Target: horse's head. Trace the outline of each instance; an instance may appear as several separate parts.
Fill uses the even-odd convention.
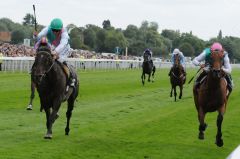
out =
[[[179,54],[175,54],[174,56],[174,60],[173,71],[177,72],[175,73],[179,72],[179,74],[182,73],[183,69],[182,65],[180,63],[180,58]]]
[[[180,65],[180,58],[179,54],[175,54],[174,57],[174,64],[176,65]]]
[[[42,80],[51,69],[54,64],[54,60],[51,54],[51,50],[48,45],[48,44],[42,41],[42,42],[39,43],[39,46],[38,46],[36,55],[34,65],[32,72],[33,78],[37,83],[41,83]]]
[[[219,78],[218,79],[222,77],[223,77],[224,72],[221,70],[223,63],[224,51],[222,50],[220,51],[211,51],[211,56],[212,62],[211,69],[210,69],[213,74],[214,79],[215,78]]]
[[[145,52],[143,56],[144,62],[145,62],[150,60],[150,54]]]

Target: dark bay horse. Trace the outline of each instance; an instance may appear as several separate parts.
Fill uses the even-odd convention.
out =
[[[172,97],[172,92],[174,89],[174,93],[175,101],[176,101],[177,92],[176,91],[176,87],[179,86],[180,90],[179,99],[183,98],[182,97],[182,92],[184,83],[185,85],[186,78],[184,74],[184,69],[182,65],[180,63],[180,58],[178,54],[176,54],[174,60],[174,64],[172,68],[171,67],[170,78],[171,88],[170,97]]]
[[[75,101],[78,95],[79,82],[78,81],[76,73],[71,66],[73,76],[76,80],[75,87],[70,87],[66,92],[67,81],[67,77],[60,63],[54,60],[51,54],[51,50],[45,43],[41,43],[37,51],[35,61],[33,65],[31,76],[32,82],[35,83],[40,99],[41,109],[45,110],[46,116],[46,120],[47,132],[44,138],[47,139],[52,139],[52,126],[54,122],[58,116],[58,112],[62,102],[67,100],[68,106],[66,114],[67,120],[67,124],[65,130],[65,135],[68,135],[70,130],[69,125],[71,116]]]
[[[202,140],[204,139],[204,131],[206,130],[207,126],[207,125],[204,120],[207,112],[211,112],[218,111],[217,122],[217,126],[216,145],[220,147],[223,146],[222,133],[221,128],[222,126],[223,116],[225,112],[228,98],[229,94],[228,93],[227,87],[227,83],[224,77],[226,75],[225,74],[221,68],[222,67],[223,59],[223,52],[213,52],[212,54],[211,52],[212,60],[212,64],[208,73],[201,85],[198,87],[195,85],[193,89],[194,99],[196,108],[198,113],[199,127],[199,134],[198,138]]]
[[[156,69],[153,63],[150,59],[150,55],[144,54],[144,60],[142,66],[142,73],[141,77],[143,86],[145,83],[145,74],[148,74],[148,82],[149,82],[151,81],[150,79],[152,75],[152,81],[153,83],[154,81],[154,76]]]

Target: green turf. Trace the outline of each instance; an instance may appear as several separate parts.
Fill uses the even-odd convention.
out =
[[[230,98],[224,118],[222,131],[223,133],[224,147],[220,148],[215,145],[216,125],[216,119],[217,113],[213,113],[207,114],[206,121],[209,124],[205,134],[205,140],[201,141],[197,139],[198,133],[198,126],[197,113],[193,104],[192,91],[192,84],[184,86],[183,99],[174,103],[174,99],[169,97],[170,87],[167,68],[156,72],[155,83],[148,83],[143,87],[140,81],[140,70],[97,71],[89,71],[79,72],[80,80],[80,94],[74,109],[70,127],[71,131],[69,136],[64,136],[64,130],[66,122],[65,114],[66,110],[66,103],[63,104],[60,110],[60,116],[53,126],[53,140],[48,140],[42,139],[46,131],[45,120],[45,113],[39,111],[39,97],[34,102],[34,109],[28,112],[26,108],[30,94],[29,81],[29,74],[25,73],[0,73],[0,159],[78,159],[89,159],[93,158],[108,159],[221,159],[226,158],[229,154],[240,142],[240,126],[239,92],[240,94],[239,83],[240,71],[236,69],[233,72],[233,77],[235,81],[235,89]],[[188,80],[197,70],[188,70]]]

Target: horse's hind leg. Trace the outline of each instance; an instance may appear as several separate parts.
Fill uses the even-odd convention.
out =
[[[172,97],[173,86],[171,86],[170,98],[171,97]]]
[[[28,105],[27,110],[32,110],[32,103],[35,96],[35,85],[33,81],[31,81],[31,90],[30,101]]]
[[[154,82],[154,75],[156,70],[154,65],[152,73],[152,82]]]
[[[198,112],[198,117],[200,125],[199,126],[199,134],[198,138],[202,140],[204,139],[204,131],[206,130],[207,126],[207,125],[204,121],[205,117],[205,113],[203,111],[201,107],[199,107]]]
[[[143,86],[145,83],[145,74],[143,72],[141,77],[142,81]]]
[[[72,115],[72,111],[74,106],[74,98],[71,96],[68,100],[68,108],[66,114],[67,120],[67,124],[65,130],[65,135],[69,135],[70,127],[69,129],[70,119]]]
[[[148,82],[152,81],[150,80],[151,74],[151,72],[148,76]]]
[[[224,146],[223,145],[222,135],[221,126],[222,128],[223,115],[225,111],[225,108],[223,108],[220,110],[219,111],[217,119],[217,127],[218,131],[217,129],[216,141],[216,145],[220,147]]]

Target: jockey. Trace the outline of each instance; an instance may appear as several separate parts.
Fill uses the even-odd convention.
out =
[[[196,66],[201,66],[199,67],[203,68],[203,72],[199,75],[195,82],[195,86],[193,87],[197,87],[200,83],[203,78],[204,77],[206,76],[209,71],[209,70],[211,63],[211,52],[216,51],[224,51],[223,64],[222,69],[225,73],[226,74],[225,78],[228,84],[228,88],[231,93],[233,86],[232,78],[231,77],[231,73],[232,69],[230,63],[229,56],[228,58],[228,53],[225,51],[224,50],[221,44],[217,42],[214,42],[210,48],[206,48],[200,55],[194,58],[193,63]],[[205,61],[205,64],[200,63],[203,61]]]
[[[175,59],[175,57],[177,54],[180,58],[180,64],[182,65],[184,72],[184,76],[186,76],[186,72],[185,69],[186,71],[185,66],[185,58],[182,52],[177,48],[175,48],[172,54],[171,60],[172,66],[168,75],[170,76],[170,74],[171,74]]]
[[[66,28],[63,28],[63,24],[61,19],[57,18],[56,18],[51,21],[50,26],[45,27],[37,36],[35,32],[34,34],[36,37],[37,41],[41,40],[44,37],[46,37],[48,41],[51,45],[52,50],[52,54],[54,58],[55,59],[66,66],[69,70],[69,76],[68,85],[74,87],[75,78],[74,80],[72,74],[72,73],[69,68],[69,67],[66,62],[66,58],[70,55],[70,53],[69,36]]]
[[[152,53],[151,49],[146,49],[143,54],[143,56],[146,55],[148,55],[148,61],[150,61],[153,65],[152,57]]]

